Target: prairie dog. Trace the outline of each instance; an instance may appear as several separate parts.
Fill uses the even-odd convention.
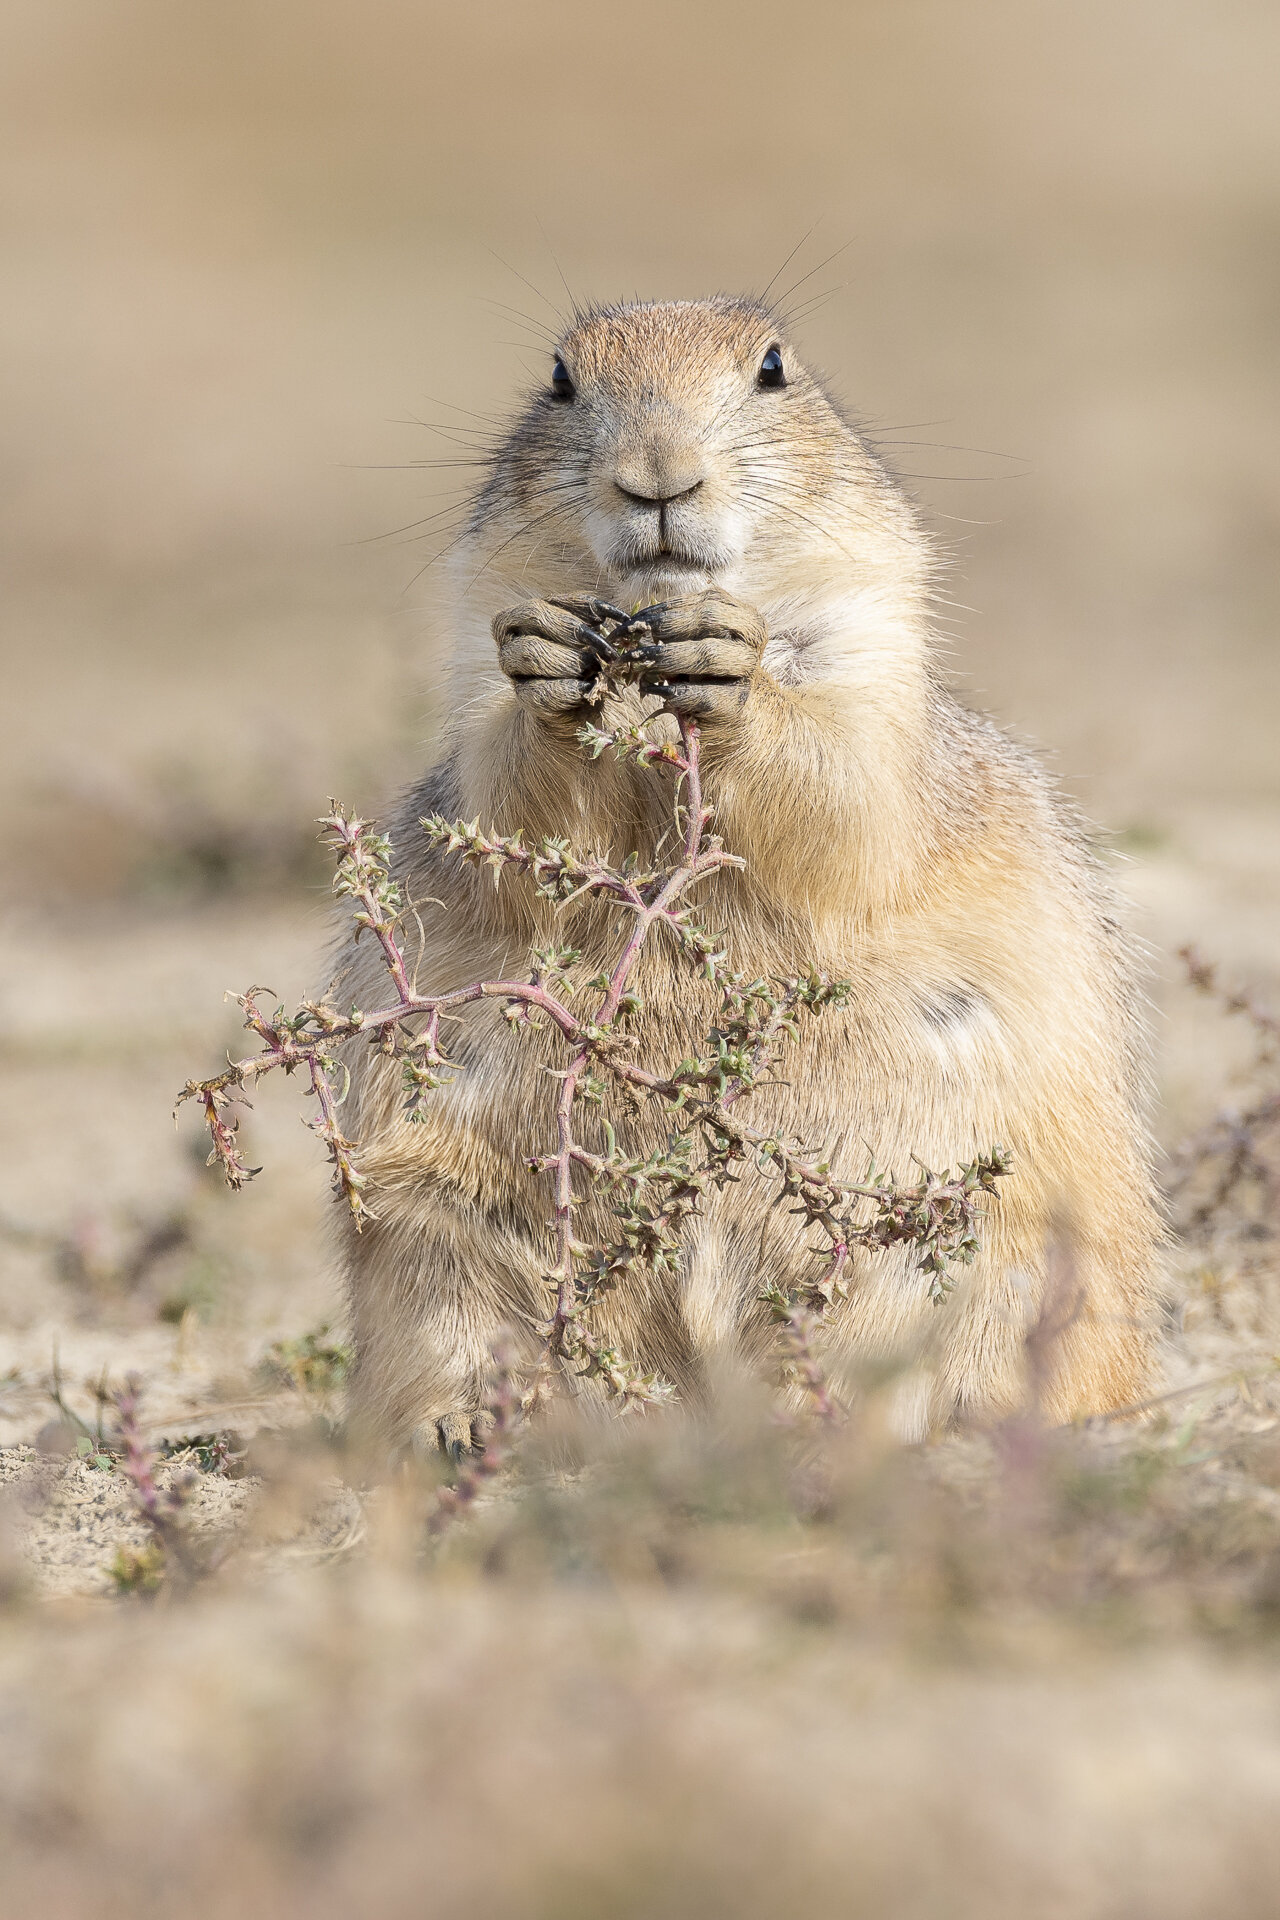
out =
[[[837,1377],[878,1356],[910,1359],[902,1419],[919,1433],[951,1418],[993,1416],[1022,1397],[1026,1332],[1040,1308],[1054,1223],[1071,1223],[1075,1300],[1056,1341],[1044,1400],[1053,1418],[1113,1409],[1139,1397],[1149,1356],[1158,1229],[1141,1110],[1145,1066],[1132,959],[1110,892],[1077,824],[1032,758],[943,689],[931,660],[929,547],[911,503],[805,367],[777,314],[747,298],[605,307],[575,319],[477,492],[440,613],[452,711],[439,762],[406,798],[392,829],[400,879],[424,917],[417,977],[434,991],[511,969],[552,923],[519,887],[440,860],[422,842],[421,815],[478,817],[487,830],[556,833],[613,856],[650,851],[670,816],[661,781],[609,756],[591,763],[575,737],[592,671],[559,600],[594,593],[625,606],[665,603],[654,628],[668,708],[697,715],[716,830],[747,866],[718,878],[705,922],[728,929],[734,965],[777,976],[815,964],[855,988],[848,1008],[823,1014],[787,1061],[788,1082],[751,1095],[751,1119],[826,1149],[836,1170],[857,1178],[872,1147],[881,1167],[954,1166],[1001,1142],[1016,1166],[988,1220],[982,1256],[945,1306],[934,1307],[908,1253],[868,1255],[828,1327],[826,1357]],[[354,1048],[352,1104],[374,1221],[346,1248],[357,1359],[353,1415],[391,1450],[418,1434],[469,1443],[493,1328],[545,1317],[546,1195],[523,1161],[549,1138],[552,1049],[510,1033],[492,1002],[471,1012],[450,1043],[466,1072],[436,1096],[426,1125],[404,1120],[398,1064]],[[764,1185],[747,1179],[717,1196],[693,1228],[680,1276],[608,1295],[597,1324],[630,1357],[694,1391],[708,1352],[725,1342],[763,1358],[771,1338],[759,1289],[812,1269]],[[664,945],[644,955],[643,998],[675,1061],[705,1034],[713,1003]],[[590,907],[557,922],[593,972],[617,945],[616,923]],[[342,993],[375,1005],[377,957],[347,948]],[[578,1216],[583,1239],[608,1231],[592,1202]]]

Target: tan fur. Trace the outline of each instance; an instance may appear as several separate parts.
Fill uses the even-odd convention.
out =
[[[872,1147],[881,1167],[953,1166],[997,1142],[1013,1150],[1016,1171],[991,1214],[982,1257],[947,1305],[932,1307],[909,1256],[868,1256],[830,1325],[828,1352],[837,1374],[888,1355],[910,1362],[903,1417],[916,1427],[1010,1407],[1024,1390],[1024,1338],[1044,1292],[1045,1247],[1057,1221],[1070,1222],[1079,1301],[1059,1342],[1047,1406],[1059,1418],[1114,1408],[1140,1395],[1148,1353],[1157,1231],[1140,1109],[1142,1072],[1132,962],[1109,892],[1074,821],[1026,753],[943,691],[931,665],[927,608],[931,557],[911,506],[799,361],[776,316],[748,301],[719,300],[610,309],[580,319],[561,345],[578,397],[535,396],[498,454],[454,559],[443,629],[450,657],[452,715],[441,763],[407,799],[393,831],[401,873],[426,929],[418,977],[434,991],[521,966],[528,939],[552,923],[509,878],[501,884],[428,854],[416,822],[427,811],[478,818],[486,828],[558,833],[613,855],[650,848],[665,823],[665,791],[654,775],[582,756],[570,718],[531,710],[499,668],[490,623],[518,602],[593,591],[630,606],[719,586],[763,615],[769,641],[737,717],[705,728],[703,765],[717,830],[749,866],[720,878],[705,923],[728,928],[734,964],[767,974],[817,965],[855,983],[851,1007],[817,1019],[788,1062],[789,1085],[752,1095],[752,1119],[831,1150],[837,1169],[858,1176]],[[488,1335],[498,1322],[526,1326],[545,1312],[546,1192],[522,1162],[549,1140],[551,1042],[513,1037],[489,1003],[454,1028],[451,1050],[468,1067],[418,1127],[401,1118],[398,1072],[367,1050],[355,1059],[352,1104],[376,1222],[349,1245],[358,1417],[390,1446],[446,1420],[451,1434],[475,1412]],[[600,1323],[628,1355],[695,1392],[706,1352],[725,1341],[763,1359],[770,1332],[755,1298],[764,1282],[809,1272],[787,1214],[771,1211],[766,1186],[747,1180],[715,1200],[695,1232],[680,1281],[618,1291]],[[706,1031],[711,1001],[665,948],[645,953],[641,988],[656,1032],[673,1061]],[[556,922],[594,971],[616,940],[616,924],[589,906]],[[376,955],[346,954],[342,992],[374,1005]],[[620,489],[668,499],[662,552]],[[786,389],[759,388],[760,357],[776,341],[785,355]],[[591,1204],[578,1217],[584,1238],[608,1229]]]

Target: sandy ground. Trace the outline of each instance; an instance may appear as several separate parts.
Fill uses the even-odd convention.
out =
[[[229,0],[212,11],[149,0],[11,0],[0,23],[0,686],[0,1916],[52,1920],[316,1920],[505,1912],[546,1920],[898,1916],[905,1920],[1271,1920],[1277,1901],[1280,1271],[1265,1231],[1171,1249],[1166,1383],[1172,1397],[1134,1427],[1073,1437],[1065,1455],[1024,1429],[904,1456],[855,1423],[827,1516],[802,1524],[761,1432],[671,1430],[584,1471],[570,1448],[427,1552],[418,1507],[345,1490],[326,1436],[341,1395],[286,1379],[271,1349],[342,1322],[327,1234],[327,1173],[292,1086],[266,1087],[244,1130],[260,1179],[235,1197],[204,1174],[197,1118],[172,1100],[236,1039],[224,992],[264,981],[289,1000],[321,983],[328,907],[311,824],[333,795],[375,813],[422,762],[440,715],[431,563],[473,472],[476,444],[545,367],[571,300],[761,287],[781,264],[800,342],[914,489],[946,560],[938,625],[959,690],[1035,743],[1106,836],[1150,954],[1155,1133],[1162,1154],[1235,1094],[1249,1036],[1185,985],[1175,954],[1187,940],[1280,1007],[1280,436],[1276,435],[1277,17],[1247,0],[1091,0],[1029,9],[1004,0],[602,9],[583,0],[446,9],[409,0]],[[67,1403],[92,1426],[95,1384],[143,1376],[143,1427],[157,1444],[233,1431],[245,1478],[199,1472],[189,1514],[209,1579],[115,1599],[112,1571],[147,1546],[125,1484],[51,1434],[54,1367]]]

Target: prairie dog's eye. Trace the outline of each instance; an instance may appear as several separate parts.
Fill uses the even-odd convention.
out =
[[[758,377],[758,383],[761,387],[772,388],[786,387],[787,382],[781,352],[777,346],[771,346],[764,355]]]
[[[573,400],[575,393],[574,384],[565,367],[562,359],[557,356],[554,363],[551,382],[553,393],[557,399],[566,401]]]

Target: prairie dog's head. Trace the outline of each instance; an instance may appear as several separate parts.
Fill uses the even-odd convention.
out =
[[[720,298],[599,308],[577,317],[547,356],[545,381],[497,452],[490,477],[475,505],[464,562],[482,594],[508,605],[518,594],[599,591],[625,605],[666,599],[715,583],[757,605],[777,624],[819,625],[834,601],[916,597],[927,569],[924,546],[911,506],[804,365],[777,314],[753,299]]]

